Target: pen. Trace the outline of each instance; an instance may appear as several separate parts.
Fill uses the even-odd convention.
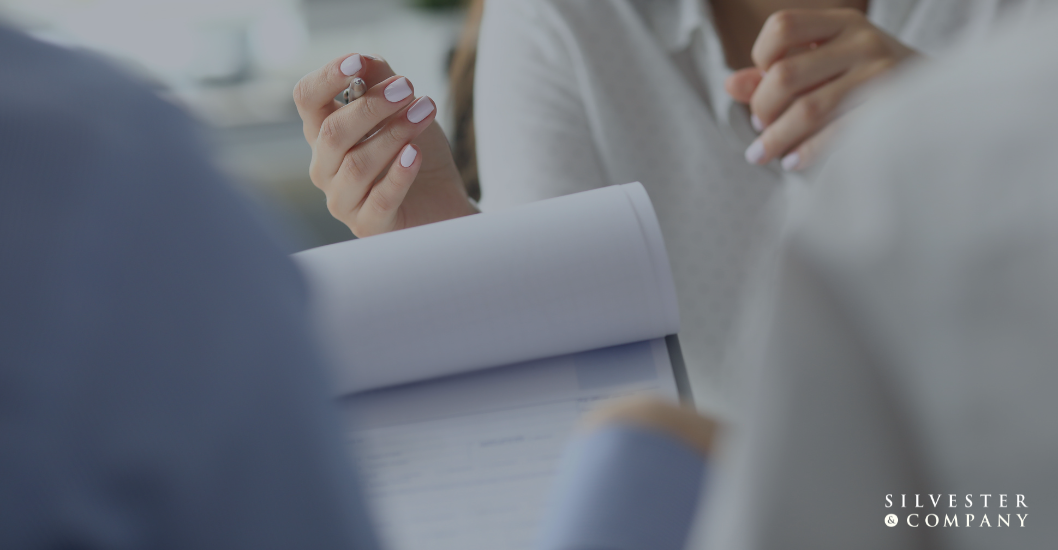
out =
[[[357,99],[366,93],[366,83],[362,78],[358,77],[352,80],[348,88],[343,93],[344,104],[348,104]]]

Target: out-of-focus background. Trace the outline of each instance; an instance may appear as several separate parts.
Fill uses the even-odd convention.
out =
[[[461,0],[107,0],[0,0],[0,18],[45,40],[102,53],[156,85],[162,95],[186,108],[207,127],[219,165],[284,222],[296,250],[351,239],[351,232],[327,213],[324,196],[307,178],[310,155],[292,99],[293,86],[303,75],[346,53],[359,52],[384,56],[398,74],[408,75],[419,94],[434,97],[439,109],[439,120],[451,139],[452,116],[448,88],[448,65],[466,13]]]

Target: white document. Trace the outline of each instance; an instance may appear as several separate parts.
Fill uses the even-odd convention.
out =
[[[664,338],[471,373],[441,380],[357,394],[342,401],[349,417],[352,448],[386,546],[396,550],[531,550],[548,499],[561,453],[580,415],[611,398],[650,392],[675,399],[676,391]]]
[[[570,195],[496,213],[486,213],[307,251],[294,256],[308,277],[319,333],[334,365],[335,390],[349,414],[350,442],[387,545],[397,550],[530,549],[561,450],[580,414],[607,399],[649,391],[676,399],[675,377],[665,337],[678,331],[678,312],[670,268],[656,217],[643,186],[635,183]]]

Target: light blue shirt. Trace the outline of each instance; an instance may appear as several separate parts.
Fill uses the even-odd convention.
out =
[[[318,357],[307,330],[303,287],[295,268],[248,206],[211,166],[187,117],[99,59],[54,48],[0,27],[0,327],[0,548],[215,549],[375,549],[377,545],[343,444]]]
[[[540,550],[683,550],[696,512],[705,471],[705,461],[697,451],[665,434],[636,427],[615,425],[601,429],[575,441],[567,450],[556,485],[557,491],[541,537]]]

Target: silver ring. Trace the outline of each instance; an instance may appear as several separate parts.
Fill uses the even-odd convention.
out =
[[[352,80],[348,88],[343,93],[343,99],[345,104],[348,104],[364,95],[367,89],[365,81],[361,78],[357,77]]]

